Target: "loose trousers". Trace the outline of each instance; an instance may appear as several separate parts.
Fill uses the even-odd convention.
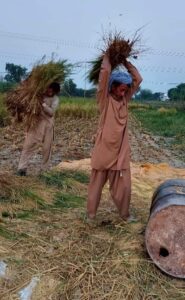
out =
[[[38,123],[38,124],[36,128],[32,129],[27,132],[25,140],[23,146],[23,148],[21,156],[18,167],[18,170],[22,169],[26,171],[29,161],[33,155],[35,150],[39,145],[40,144],[42,144],[42,164],[41,169],[45,171],[48,167],[49,162],[51,154],[51,150],[53,141],[54,133],[54,127],[52,122],[48,122],[47,120],[43,119]]]
[[[87,213],[90,218],[95,218],[96,214],[100,201],[103,188],[108,179],[109,183],[109,187],[111,196],[116,206],[121,217],[125,219],[129,218],[129,208],[131,196],[131,177],[130,168],[121,171],[113,170],[107,170],[101,171],[92,169],[88,191]]]

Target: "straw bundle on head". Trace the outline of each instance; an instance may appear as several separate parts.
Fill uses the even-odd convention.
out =
[[[13,117],[18,121],[23,121],[28,128],[35,126],[41,113],[44,94],[49,85],[54,82],[62,83],[69,74],[71,70],[71,65],[67,64],[66,60],[56,62],[52,61],[47,63],[38,65],[33,68],[30,74],[26,80],[22,82],[13,90],[7,94],[6,101],[7,107]]]
[[[140,37],[137,31],[132,40],[127,40],[120,34],[122,33],[111,33],[106,36],[103,38],[104,46],[104,51],[103,49],[101,55],[98,56],[96,60],[92,61],[91,62],[91,68],[89,72],[88,77],[89,81],[96,85],[98,83],[98,79],[102,61],[103,60],[103,56],[105,52],[108,54],[112,68],[113,69],[119,65],[124,63],[125,59],[129,57],[137,58],[137,57],[140,52],[139,50],[135,48],[137,43],[140,41]]]

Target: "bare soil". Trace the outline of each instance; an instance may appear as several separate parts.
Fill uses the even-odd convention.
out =
[[[56,165],[62,161],[82,159],[90,157],[91,150],[93,146],[92,138],[96,131],[98,122],[98,118],[85,119],[79,118],[75,119],[70,117],[65,117],[62,123],[56,120],[55,131],[55,137],[51,160],[51,167]],[[163,137],[153,136],[148,133],[144,132],[140,125],[134,117],[130,115],[130,124],[129,122],[130,129],[129,134],[132,153],[132,162],[167,163],[174,167],[181,168],[185,167],[185,163],[181,159],[180,155],[172,151],[169,146],[169,139]],[[24,129],[20,126],[11,125],[0,129],[1,138],[0,145],[0,169],[16,172],[17,167],[21,152],[24,139]],[[42,151],[39,147],[30,162],[29,171],[30,174],[38,174],[42,157]]]

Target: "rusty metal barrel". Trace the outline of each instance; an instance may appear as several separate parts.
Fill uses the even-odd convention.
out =
[[[154,193],[152,199],[150,211],[150,215],[146,229],[145,234],[145,242],[148,253],[151,258],[154,262],[161,270],[170,275],[176,277],[181,278],[185,278],[185,179],[172,179],[166,181],[160,185]]]

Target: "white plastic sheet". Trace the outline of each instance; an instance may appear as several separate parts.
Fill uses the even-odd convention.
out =
[[[36,287],[37,283],[38,283],[39,279],[38,277],[33,277],[30,283],[26,287],[22,289],[19,293],[20,300],[30,300],[35,287]]]
[[[7,265],[5,262],[1,261],[0,262],[0,277],[4,277],[6,273],[6,269]]]

